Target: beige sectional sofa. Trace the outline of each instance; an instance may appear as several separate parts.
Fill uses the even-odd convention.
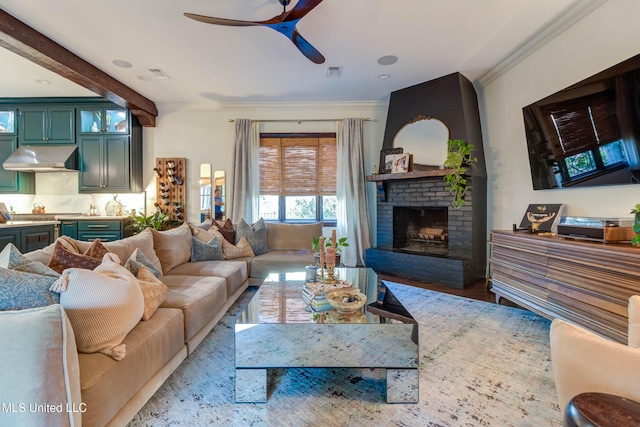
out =
[[[123,260],[128,259],[137,247],[163,273],[159,279],[169,288],[164,301],[149,320],[139,322],[125,337],[126,357],[118,361],[103,353],[78,353],[69,321],[60,305],[23,310],[0,312],[0,339],[22,342],[20,351],[29,353],[30,357],[25,359],[12,352],[0,351],[0,362],[6,372],[15,372],[16,386],[6,382],[0,386],[0,399],[3,403],[44,402],[63,405],[72,410],[1,413],[0,425],[35,425],[110,426],[125,425],[130,420],[184,359],[188,357],[252,281],[258,283],[270,272],[298,270],[313,262],[313,254],[309,251],[311,238],[322,233],[322,224],[293,225],[267,223],[267,236],[270,251],[258,256],[229,260],[189,262],[189,255],[169,251],[169,262],[156,254],[167,248],[158,248],[158,239],[178,241],[170,233],[184,234],[184,230],[160,232],[148,230],[123,240],[104,243],[105,248]],[[53,252],[53,246],[27,254],[28,258],[47,264]],[[73,241],[79,251],[85,250],[90,243]],[[44,336],[48,339],[24,339],[25,329],[33,336]],[[28,369],[18,368],[24,359],[31,365]],[[185,252],[185,245],[175,243],[175,250]],[[12,322],[32,327],[15,328]],[[165,265],[178,260],[184,261],[176,265]]]

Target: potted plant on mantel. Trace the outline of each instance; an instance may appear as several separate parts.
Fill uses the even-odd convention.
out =
[[[347,237],[337,238],[336,247],[336,265],[340,265],[341,259],[341,253],[343,248],[349,246],[347,241]],[[320,239],[322,236],[318,237],[314,237],[312,241],[312,251],[314,251],[314,255],[316,266],[320,267],[320,256],[319,252],[320,248]],[[332,243],[330,237],[325,240],[325,246],[330,247]]]
[[[634,225],[633,229],[636,234],[636,236],[632,238],[631,243],[634,246],[640,246],[640,204],[636,204],[634,209],[632,209],[630,213],[634,214]]]
[[[477,157],[472,157],[471,153],[475,147],[473,144],[466,143],[464,140],[448,140],[448,153],[447,158],[444,163],[445,168],[452,170],[443,177],[447,184],[447,188],[453,196],[452,205],[452,209],[458,209],[463,206],[465,195],[471,186],[468,182],[467,178],[464,176],[468,169],[471,169],[478,161]]]

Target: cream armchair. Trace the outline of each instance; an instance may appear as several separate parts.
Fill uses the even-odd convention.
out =
[[[629,300],[628,312],[629,316],[628,346],[611,341],[570,323],[555,318],[551,325],[550,340],[552,363],[560,409],[564,411],[568,403],[575,395],[586,392],[601,392],[624,397],[640,402],[640,301],[640,296],[632,296]]]

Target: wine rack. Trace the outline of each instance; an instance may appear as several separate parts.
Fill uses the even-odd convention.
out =
[[[187,171],[186,158],[156,158],[156,165],[154,169],[156,177],[156,200],[155,205],[157,209],[164,213],[169,213],[169,220],[186,221],[187,215],[186,201],[187,185],[186,181]]]

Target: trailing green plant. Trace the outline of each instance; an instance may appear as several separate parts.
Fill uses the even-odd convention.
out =
[[[131,221],[126,228],[134,231],[134,234],[138,234],[148,228],[151,228],[157,230],[164,230],[176,227],[182,224],[182,221],[170,220],[169,218],[169,214],[158,211],[149,216],[139,215],[128,215]]]
[[[632,238],[631,243],[632,245],[636,246],[640,246],[640,204],[636,204],[634,209],[632,209],[630,213],[634,214],[634,224],[633,229],[636,234],[636,236]]]
[[[458,140],[448,140],[448,153],[447,158],[444,163],[445,168],[452,170],[443,177],[447,185],[446,189],[453,195],[452,206],[454,209],[458,209],[464,205],[464,197],[471,186],[466,176],[467,170],[471,169],[478,161],[477,157],[472,157],[472,152],[475,148],[474,145],[458,139]]]

